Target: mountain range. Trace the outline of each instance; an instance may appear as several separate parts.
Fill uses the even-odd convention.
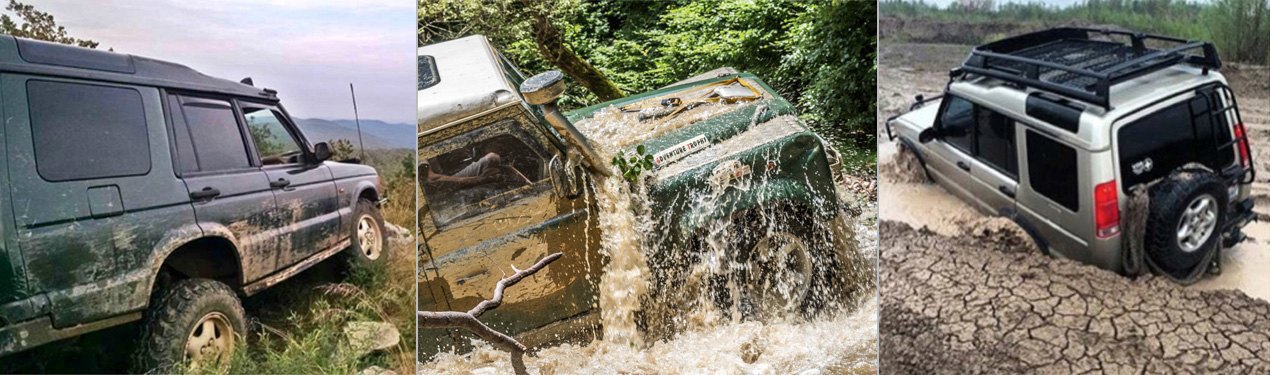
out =
[[[366,149],[412,149],[416,147],[416,131],[414,125],[401,123],[390,123],[378,120],[364,119],[360,121],[364,144]],[[323,142],[341,138],[350,140],[356,148],[358,142],[357,125],[354,120],[300,119],[294,119],[297,124],[311,143]]]

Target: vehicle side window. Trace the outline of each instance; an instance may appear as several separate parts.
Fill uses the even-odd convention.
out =
[[[141,95],[136,89],[73,83],[33,80],[26,83],[37,173],[47,181],[63,181],[141,175],[148,173],[151,166],[148,132]]]
[[[1220,170],[1234,162],[1234,152],[1232,148],[1217,149],[1232,139],[1231,129],[1222,115],[1215,123],[1211,115],[1212,111],[1220,108],[1214,92],[1207,95],[1199,95],[1185,102],[1178,103],[1147,115],[1120,128],[1117,134],[1121,177],[1126,187],[1155,180],[1192,161],[1197,161],[1215,170]]]
[[[1027,131],[1026,135],[1027,155],[1027,163],[1029,174],[1029,180],[1032,190],[1075,212],[1079,212],[1079,196],[1076,153],[1075,149],[1034,131]]]
[[[1017,149],[1015,145],[1015,124],[1010,118],[985,108],[976,108],[977,123],[976,128],[976,150],[975,154],[978,158],[1013,177],[1017,176]]]
[[[198,171],[208,172],[247,168],[251,166],[242,134],[232,106],[228,101],[180,96],[180,108],[189,136],[196,160]]]
[[[972,155],[973,137],[975,128],[974,105],[967,100],[954,96],[948,96],[948,102],[945,106],[940,118],[941,127],[944,132],[942,140],[967,153]]]
[[[248,104],[242,107],[248,130],[263,165],[273,165],[299,163],[302,153],[299,144],[281,120],[283,116],[275,110],[265,107],[259,107]]]
[[[501,208],[518,199],[524,193],[518,193],[522,187],[533,185],[545,180],[544,157],[519,138],[510,134],[501,134],[468,143],[457,149],[422,161],[420,172],[421,186],[438,229],[458,220]],[[459,139],[468,136],[460,134]]]

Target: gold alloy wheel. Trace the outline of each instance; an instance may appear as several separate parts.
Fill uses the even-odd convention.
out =
[[[374,218],[369,215],[362,215],[359,219],[357,226],[357,235],[359,243],[359,249],[364,257],[370,260],[377,260],[380,256],[382,252],[382,243],[380,230]]]
[[[232,325],[226,316],[219,312],[210,312],[198,320],[188,336],[185,345],[185,360],[191,371],[198,370],[208,365],[219,367],[226,365],[232,355],[235,344],[235,333]]]

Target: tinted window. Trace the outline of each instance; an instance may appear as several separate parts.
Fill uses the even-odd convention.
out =
[[[984,108],[977,108],[976,115],[977,119],[976,132],[976,150],[975,154],[978,158],[1011,176],[1017,176],[1017,162],[1014,131],[1014,122],[1005,116]]]
[[[247,126],[257,151],[263,165],[270,165],[294,163],[298,163],[301,156],[301,149],[295,139],[281,121],[282,115],[269,108],[244,106],[243,111]]]
[[[1026,135],[1029,182],[1033,190],[1073,211],[1079,211],[1079,197],[1076,153],[1074,149],[1033,131],[1028,131]]]
[[[1215,120],[1211,115],[1213,108],[1219,108],[1214,92],[1207,95],[1199,95],[1188,101],[1176,104],[1147,115],[1120,128],[1117,145],[1120,156],[1120,175],[1126,187],[1155,180],[1190,162],[1199,162],[1215,170],[1220,170],[1234,162],[1234,151],[1230,148],[1219,149],[1231,140],[1231,131],[1223,115]]]
[[[140,93],[133,89],[47,81],[30,81],[27,85],[29,109],[37,170],[41,177],[50,181],[62,181],[147,174],[150,169],[150,154],[147,127]]]
[[[184,172],[189,172],[198,171],[198,163],[193,146],[193,142],[187,125],[185,121],[179,96],[173,95],[168,95],[168,106],[171,120],[172,136],[176,150],[177,159],[175,162],[179,171]]]
[[[540,182],[545,178],[543,157],[526,143],[516,136],[504,134],[478,141],[449,152],[424,160],[419,168],[422,187],[437,226],[442,227],[451,222],[500,208],[520,198],[524,194],[513,191]]]
[[[940,126],[944,133],[942,140],[968,153],[972,153],[973,134],[975,126],[974,107],[971,102],[954,96],[949,96],[948,100],[940,119]]]
[[[200,171],[216,171],[251,167],[241,131],[231,105],[227,101],[182,97],[181,108],[192,140]]]

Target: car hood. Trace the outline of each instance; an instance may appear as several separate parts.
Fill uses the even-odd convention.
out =
[[[927,104],[919,108],[904,114],[898,117],[894,120],[918,131],[932,127],[937,116],[940,106],[938,101]]]
[[[366,165],[350,163],[330,161],[324,162],[331,172],[334,179],[371,175],[377,174],[376,170],[372,167]]]
[[[610,154],[628,153],[643,145],[648,154],[656,156],[654,162],[660,170],[687,160],[690,156],[739,136],[751,129],[759,129],[774,118],[796,116],[794,107],[753,74],[741,73],[676,85],[568,112],[566,116],[593,142]],[[756,99],[727,103],[720,102],[700,103],[713,90],[737,79],[758,91],[761,96]],[[674,114],[658,118],[641,118],[640,108],[651,111],[662,110],[660,103],[668,100],[679,100],[685,109]],[[781,129],[801,132],[808,130],[801,121],[781,121]],[[694,106],[688,104],[701,103]]]

